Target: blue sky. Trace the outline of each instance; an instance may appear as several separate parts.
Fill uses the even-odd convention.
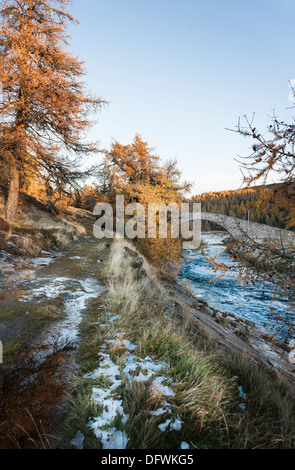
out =
[[[113,138],[124,144],[130,143],[136,133],[140,133],[162,159],[177,158],[184,177],[196,183],[192,193],[214,190],[235,189],[241,185],[241,173],[235,159],[237,155],[248,155],[250,142],[224,128],[234,128],[240,116],[256,114],[255,123],[259,126],[265,127],[274,108],[282,119],[292,116],[288,99],[288,80],[295,78],[295,33],[294,24],[295,2],[291,0],[205,0],[74,0],[70,10],[80,22],[79,26],[71,27],[71,50],[85,61],[87,72],[86,82],[90,89],[111,103],[97,117],[97,124],[90,134],[99,139],[103,148],[109,148]]]

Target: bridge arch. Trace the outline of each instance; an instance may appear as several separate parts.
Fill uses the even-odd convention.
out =
[[[233,217],[221,214],[205,212],[190,213],[190,220],[196,220],[200,219],[216,223],[222,227],[235,239],[242,240],[253,239],[259,243],[266,242],[271,240],[279,242],[282,240],[283,244],[289,245],[293,242],[295,245],[295,233],[291,231],[286,230],[270,226]]]

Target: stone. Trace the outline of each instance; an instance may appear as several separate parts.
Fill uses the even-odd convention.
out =
[[[133,268],[137,269],[141,269],[143,265],[144,261],[144,259],[142,258],[137,258],[137,259],[133,261],[132,266]]]
[[[167,318],[171,318],[181,321],[183,317],[182,312],[182,308],[181,304],[176,301],[171,301],[171,302],[163,306],[162,310],[163,314],[163,316]]]
[[[214,315],[214,311],[210,308],[207,306],[205,306],[205,310],[207,314],[209,314],[212,318]]]
[[[217,311],[216,314],[216,319],[219,320],[223,320],[224,318],[224,317],[222,313]]]

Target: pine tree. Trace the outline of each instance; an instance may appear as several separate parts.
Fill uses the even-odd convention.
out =
[[[81,157],[97,150],[96,143],[84,142],[85,133],[92,124],[88,117],[88,111],[102,107],[103,100],[85,91],[85,87],[81,77],[85,75],[84,64],[67,50],[68,38],[66,31],[67,24],[77,22],[67,10],[69,0],[7,0],[0,2],[0,12],[2,19],[0,34],[0,78],[3,88],[3,99],[0,105],[0,159],[1,167],[6,168],[9,174],[9,191],[6,206],[6,216],[9,221],[15,218],[17,209],[20,177],[25,178],[38,174],[44,179],[50,180],[55,187],[65,187],[80,176],[79,164]]]

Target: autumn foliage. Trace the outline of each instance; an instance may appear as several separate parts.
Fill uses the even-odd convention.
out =
[[[202,211],[222,214],[242,219],[247,220],[249,211],[250,221],[285,229],[286,228],[293,229],[295,225],[291,225],[289,206],[283,203],[283,199],[276,200],[274,197],[274,190],[279,189],[279,185],[269,185],[264,187],[263,186],[257,187],[247,188],[231,191],[208,192],[192,197],[192,202],[197,202],[202,204]],[[208,228],[208,223],[204,222],[204,226]]]
[[[90,110],[100,108],[103,103],[101,99],[86,92],[82,79],[85,73],[83,63],[67,50],[68,38],[66,31],[67,24],[77,22],[67,10],[68,0],[10,0],[1,2],[0,57],[0,78],[3,88],[3,99],[0,104],[0,166],[1,172],[7,180],[9,191],[6,207],[7,220],[12,220],[16,214],[20,184],[37,176],[42,180],[47,187],[62,190],[69,187],[74,182],[81,179],[82,173],[79,168],[79,159],[97,150],[96,144],[85,141],[85,133],[91,125],[88,116]]]
[[[112,145],[110,151],[106,152],[106,158],[104,166],[108,168],[109,179],[108,184],[109,189],[108,196],[110,201],[114,203],[117,194],[124,195],[126,205],[133,202],[140,203],[145,209],[145,214],[148,213],[148,203],[163,203],[167,205],[171,203],[180,204],[186,191],[190,190],[190,183],[181,181],[181,173],[178,169],[176,161],[161,162],[160,157],[154,153],[147,143],[142,140],[141,136],[137,134],[132,144],[123,145],[115,141]],[[155,265],[160,266],[163,273],[173,275],[177,273],[180,267],[181,251],[181,239],[171,238],[171,220],[168,220],[168,238],[159,238],[159,233],[155,239],[149,239],[146,231],[146,238],[139,238],[135,240],[139,250],[151,260]]]

